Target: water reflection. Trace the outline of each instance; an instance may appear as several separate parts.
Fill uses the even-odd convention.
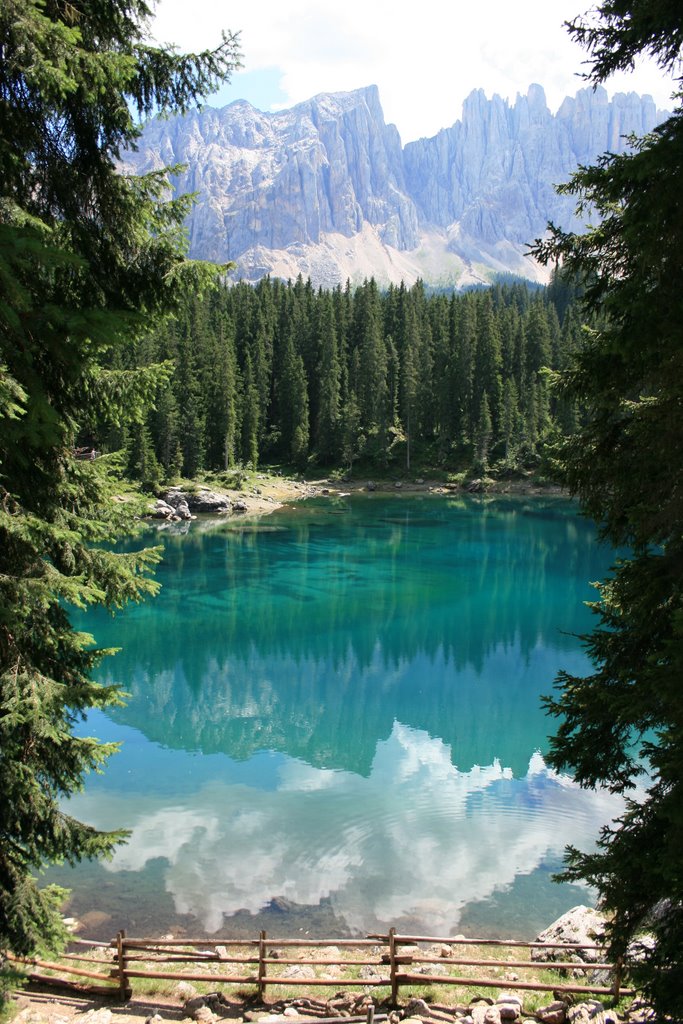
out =
[[[584,792],[543,765],[547,723],[538,703],[560,667],[579,672],[588,664],[574,634],[588,629],[589,580],[605,576],[611,555],[596,543],[594,531],[567,503],[509,500],[491,502],[364,498],[336,504],[312,503],[257,522],[243,522],[181,537],[166,534],[160,598],[115,618],[88,614],[86,624],[102,646],[123,646],[123,653],[104,663],[103,681],[119,680],[131,695],[127,706],[92,722],[103,739],[126,738],[123,753],[72,802],[75,813],[101,827],[132,827],[132,839],[105,871],[126,883],[111,896],[102,867],[52,874],[75,888],[86,876],[100,906],[111,899],[120,923],[126,920],[126,902],[149,906],[145,928],[175,912],[212,932],[284,900],[289,907],[319,908],[320,920],[357,933],[390,925],[447,932],[531,874],[544,881],[534,889],[547,901],[547,865],[557,866],[566,842],[585,847],[619,808],[611,797]],[[567,904],[547,911],[526,898],[526,917],[496,924],[514,935],[528,934],[577,901],[573,892]]]
[[[442,738],[453,748],[456,764],[463,769],[501,757],[516,773],[525,771],[531,751],[545,746],[546,723],[538,697],[548,690],[559,664],[578,671],[586,663],[573,636],[588,624],[581,602],[591,595],[586,581],[604,574],[610,556],[597,546],[592,528],[559,503],[547,507],[506,500],[481,509],[470,502],[401,500],[355,501],[339,516],[328,505],[309,506],[261,524],[230,526],[212,534],[168,539],[160,598],[125,615],[124,653],[105,666],[105,680],[121,679],[133,698],[115,717],[165,745],[248,758],[259,749],[277,749],[316,765],[369,773],[377,739],[388,737],[395,718]],[[102,619],[90,625],[101,644],[121,642],[121,622]]]
[[[539,753],[532,756],[525,775],[518,779],[498,762],[463,772],[454,767],[449,746],[425,733],[396,722],[388,739],[378,743],[369,775],[317,769],[289,757],[279,766],[277,787],[263,790],[254,785],[229,783],[217,776],[183,799],[147,792],[85,796],[76,801],[76,811],[103,827],[127,822],[133,831],[129,844],[118,851],[108,867],[111,872],[140,871],[157,858],[164,858],[164,888],[172,895],[177,914],[192,914],[207,932],[219,931],[238,910],[257,914],[275,898],[313,907],[328,899],[337,919],[355,934],[389,926],[429,928],[446,935],[457,929],[463,908],[508,887],[519,874],[529,874],[550,857],[557,860],[568,840],[585,846],[619,806],[608,794],[582,792],[572,781],[547,770]]]

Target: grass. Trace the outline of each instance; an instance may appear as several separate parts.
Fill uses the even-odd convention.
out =
[[[427,948],[410,949],[418,961],[399,967],[400,972],[413,973],[421,966],[431,970],[432,964],[442,964],[450,977],[473,978],[470,984],[454,986],[441,985],[433,981],[400,985],[399,1001],[403,1006],[413,997],[444,1005],[466,1007],[476,996],[495,1000],[501,992],[512,991],[522,1000],[525,1014],[531,1014],[554,999],[552,991],[537,992],[510,988],[510,968],[505,967],[505,960],[529,961],[529,968],[513,968],[520,980],[537,982],[555,987],[569,982],[564,970],[531,963],[529,951],[519,948],[489,947],[485,955],[487,966],[469,966],[452,963],[448,957],[440,957],[438,944]],[[331,978],[328,985],[307,987],[305,978],[296,984],[283,976],[286,965],[270,962],[267,966],[267,1001],[271,1003],[299,998],[328,999],[337,993],[347,991],[352,999],[370,996],[375,1003],[389,1002],[391,993],[390,986],[345,986],[345,982],[361,980],[361,966],[350,964],[344,969],[344,961],[367,960],[380,976],[389,978],[389,965],[382,962],[382,954],[388,953],[388,946],[379,945],[357,949],[341,947],[328,964],[340,964],[343,972],[340,978]],[[166,968],[174,973],[234,974],[238,976],[257,974],[257,964],[232,964],[208,959],[200,964],[171,963]],[[189,982],[199,995],[221,990],[232,1000],[240,998],[254,1002],[258,995],[258,986],[207,981]],[[177,995],[178,979],[130,979],[136,997],[158,996],[172,998]],[[325,960],[325,949],[312,942],[307,946],[286,948],[286,960]],[[483,959],[481,947],[459,944],[452,946],[451,956],[458,959]],[[254,956],[254,945],[229,948],[229,956]],[[573,997],[577,1002],[597,998],[606,1006],[614,1006],[611,997],[577,994]],[[501,978],[498,987],[481,987],[476,978]],[[137,963],[132,968],[158,969],[154,962]],[[327,966],[315,965],[316,978],[324,977]],[[106,964],[93,964],[99,972],[107,973]],[[101,957],[106,951],[99,947],[91,955]],[[56,958],[57,962],[73,966],[75,962]],[[78,966],[87,967],[86,954]],[[426,964],[418,962],[425,957],[431,958]],[[620,1001],[623,1009],[631,1000]],[[48,976],[56,972],[40,971]],[[158,970],[164,969],[159,958]],[[269,950],[278,946],[274,941]]]

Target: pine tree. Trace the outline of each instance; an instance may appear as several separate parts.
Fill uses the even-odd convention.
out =
[[[501,374],[502,362],[501,343],[497,320],[490,294],[485,293],[478,298],[476,343],[474,355],[473,394],[474,407],[480,412],[484,393],[487,397],[494,428],[498,425],[502,388]]]
[[[201,390],[204,398],[205,414],[206,460],[210,468],[227,469],[234,464],[238,431],[238,371],[234,340],[234,328],[232,323],[220,313],[214,312],[206,348],[203,354],[203,364],[200,369]]]
[[[470,441],[473,435],[475,414],[473,396],[474,353],[476,342],[476,315],[475,296],[470,294],[457,301],[455,295],[451,303],[452,353],[449,376],[453,398],[453,418],[451,426],[451,436],[456,443],[462,444]]]
[[[153,493],[160,484],[162,474],[160,466],[156,456],[149,428],[145,422],[134,424],[129,434],[127,446],[127,472],[131,479],[138,481],[144,491]]]
[[[406,469],[410,471],[410,458],[412,433],[416,426],[417,416],[416,404],[418,398],[419,376],[419,350],[420,344],[418,324],[414,306],[409,301],[405,308],[405,322],[403,334],[403,348],[401,354],[400,400],[400,413],[406,440]]]
[[[303,466],[308,453],[309,433],[309,411],[306,376],[302,357],[296,352],[289,328],[286,333],[282,358],[282,374],[280,384],[279,402],[281,417],[282,443],[285,458],[290,459],[298,466]]]
[[[485,473],[488,469],[488,457],[493,431],[492,422],[487,395],[484,393],[482,397],[481,405],[474,442],[475,452],[475,459],[474,468],[477,473]]]
[[[322,309],[320,319],[320,361],[318,371],[318,387],[316,445],[319,457],[323,463],[333,460],[338,454],[341,430],[341,369],[333,310],[330,295],[319,298]]]
[[[582,168],[565,189],[596,214],[584,234],[568,234],[554,228],[548,241],[537,244],[537,253],[546,262],[563,261],[564,274],[584,289],[583,304],[590,327],[572,364],[560,375],[557,386],[563,399],[580,402],[586,409],[586,423],[557,452],[564,481],[599,525],[602,536],[625,551],[592,607],[600,622],[585,641],[595,669],[585,677],[560,674],[557,694],[546,702],[559,721],[549,757],[556,769],[570,768],[581,786],[604,786],[627,797],[625,813],[601,834],[596,853],[570,851],[566,876],[591,882],[612,917],[609,932],[612,956],[629,955],[629,943],[643,930],[653,932],[657,944],[628,966],[654,1002],[657,1020],[683,1019],[683,492],[683,308],[681,302],[683,227],[680,198],[683,188],[683,109],[679,92],[673,115],[623,156],[604,155],[594,167]],[[615,69],[629,67],[640,52],[653,53],[662,67],[679,72],[683,34],[683,8],[670,0],[603,0],[589,22],[574,23],[572,33],[589,48],[590,80],[597,84]]]
[[[139,134],[134,115],[185,109],[230,72],[237,53],[231,36],[213,53],[185,56],[147,44],[144,24],[151,11],[142,0],[71,0],[4,0],[0,11],[0,430],[0,948],[28,954],[60,927],[54,896],[39,889],[32,876],[45,861],[107,855],[122,837],[122,832],[101,833],[70,816],[60,801],[81,786],[85,772],[99,768],[113,748],[72,731],[89,709],[118,702],[118,690],[93,683],[90,674],[104,652],[93,649],[89,638],[71,628],[68,609],[98,602],[112,609],[155,590],[147,575],[157,556],[153,551],[119,554],[100,543],[131,527],[132,510],[112,500],[111,457],[78,462],[73,453],[85,410],[105,409],[110,422],[142,421],[144,404],[156,386],[154,371],[131,375],[103,368],[110,350],[145,334],[190,291],[208,283],[214,272],[185,261],[180,227],[190,202],[186,197],[169,200],[163,172],[134,180],[116,173],[116,158]]]
[[[519,399],[514,379],[510,377],[505,381],[503,393],[503,408],[501,430],[501,437],[504,447],[504,459],[507,466],[514,465],[519,446],[521,422],[521,417],[519,409]]]
[[[241,427],[241,461],[255,469],[258,464],[259,450],[259,393],[254,378],[251,357],[247,352],[244,374]]]

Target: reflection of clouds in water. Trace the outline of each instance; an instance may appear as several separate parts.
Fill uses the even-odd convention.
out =
[[[586,847],[601,827],[621,809],[621,804],[607,793],[583,791],[574,782],[547,769],[540,754],[532,756],[526,776],[518,780],[497,762],[462,772],[452,766],[450,748],[427,734],[396,723],[389,739],[378,744],[369,779],[351,773],[320,770],[292,760],[283,765],[279,788],[274,792],[214,781],[193,795],[191,806],[161,805],[159,797],[139,797],[129,845],[119,849],[109,867],[113,870],[140,870],[154,857],[166,858],[165,883],[180,913],[194,913],[210,932],[220,929],[224,916],[242,910],[257,912],[276,896],[310,906],[329,896],[335,913],[359,932],[408,919],[447,934],[457,923],[464,904],[486,898],[520,874],[530,873],[549,856],[559,856],[567,842]],[[103,827],[101,797],[82,796],[78,812]],[[122,820],[119,801],[106,799],[106,816]]]

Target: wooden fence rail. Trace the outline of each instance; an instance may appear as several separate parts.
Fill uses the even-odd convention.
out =
[[[604,962],[542,961],[517,959],[514,954],[502,960],[484,956],[484,949],[591,951],[599,957],[602,951],[598,945],[526,942],[521,940],[470,939],[433,936],[398,935],[393,928],[385,935],[371,935],[364,939],[270,939],[263,930],[257,939],[170,939],[128,938],[122,930],[111,943],[90,943],[77,939],[78,944],[93,946],[97,955],[91,958],[77,953],[65,954],[64,960],[109,966],[109,973],[64,963],[9,957],[13,963],[58,972],[53,976],[31,972],[30,980],[81,989],[86,987],[80,979],[105,983],[87,988],[127,999],[132,995],[131,979],[202,982],[214,985],[255,986],[262,999],[273,986],[389,989],[392,1003],[398,1004],[401,987],[423,985],[608,995],[615,999],[636,993],[622,984],[622,965]],[[486,976],[411,971],[411,966],[431,964],[447,968],[486,967],[582,972],[587,975],[585,982],[551,983]],[[333,967],[342,971],[333,977],[289,977],[278,969],[291,966]],[[608,986],[590,983],[590,973],[610,970],[614,982]],[[458,946],[482,947],[482,955],[457,956]],[[426,944],[442,945],[448,955],[435,955],[419,946]],[[367,977],[349,976],[348,968],[368,967]],[[226,970],[228,965],[242,968],[238,975]],[[343,959],[340,950],[351,950],[350,959]],[[105,959],[104,949],[113,950],[113,958]],[[321,951],[331,947],[331,956],[327,959]],[[293,952],[299,948],[304,954],[296,959]]]

